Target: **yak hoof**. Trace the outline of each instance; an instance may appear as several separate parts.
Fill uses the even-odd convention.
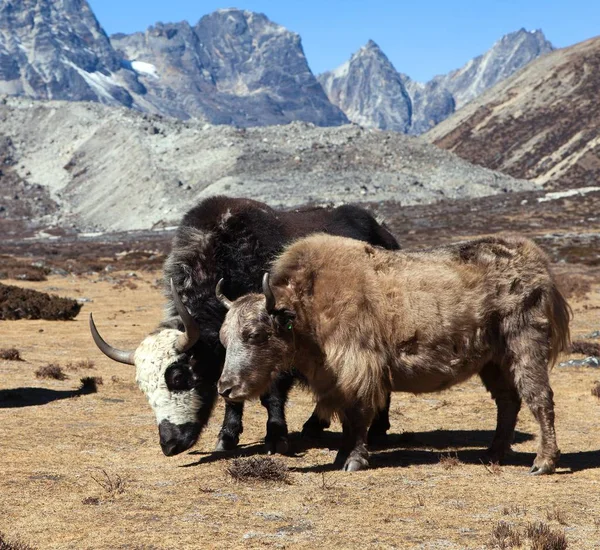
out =
[[[555,466],[549,462],[544,462],[543,464],[539,465],[534,464],[530,470],[530,475],[547,475],[555,473]]]
[[[268,455],[279,454],[287,454],[289,450],[289,444],[287,438],[282,438],[275,441],[266,441],[265,444]]]
[[[369,464],[367,460],[363,458],[353,457],[348,459],[344,465],[343,470],[350,472],[362,470],[367,469]]]
[[[237,446],[240,438],[220,438],[219,439],[215,448],[215,452],[224,452],[234,450]]]

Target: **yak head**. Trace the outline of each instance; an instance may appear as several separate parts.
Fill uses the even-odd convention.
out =
[[[295,312],[289,309],[277,308],[275,298],[269,284],[269,273],[263,277],[263,294],[248,294],[231,303],[221,292],[222,279],[217,286],[217,296],[228,310],[225,320],[220,331],[220,341],[226,349],[225,365],[218,384],[218,393],[227,400],[236,402],[257,397],[266,392],[279,372],[283,369],[290,367],[294,357],[294,330]]]
[[[119,350],[106,343],[97,330],[92,315],[90,315],[90,329],[96,344],[105,355],[116,361],[136,366],[136,383],[145,394],[155,414],[159,430],[161,448],[166,456],[176,455],[188,449],[196,443],[202,429],[207,421],[215,399],[207,389],[207,385],[194,370],[194,357],[188,352],[197,341],[200,335],[200,327],[184,306],[171,281],[174,304],[185,328],[183,332],[176,329],[164,329],[146,337],[134,351]]]

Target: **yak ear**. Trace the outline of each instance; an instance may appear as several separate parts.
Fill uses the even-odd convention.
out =
[[[271,315],[277,329],[286,332],[293,330],[294,322],[296,318],[296,314],[293,310],[287,309],[276,309]]]

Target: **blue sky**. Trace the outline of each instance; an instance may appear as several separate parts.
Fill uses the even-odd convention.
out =
[[[417,80],[423,81],[461,66],[471,58],[482,53],[503,35],[523,27],[529,30],[541,28],[555,46],[564,47],[599,34],[600,1],[596,0],[410,0],[248,0],[235,3],[189,0],[88,0],[102,25],[108,33],[141,31],[158,21],[171,22],[186,20],[194,24],[204,15],[219,8],[234,7],[265,13],[270,19],[300,34],[310,66],[316,74],[336,67],[348,59],[350,55],[370,39],[378,43],[397,69]]]

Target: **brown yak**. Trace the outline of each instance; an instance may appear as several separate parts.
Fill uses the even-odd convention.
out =
[[[219,394],[232,401],[249,399],[265,392],[280,369],[294,367],[302,373],[316,396],[318,409],[324,414],[334,413],[342,420],[343,442],[335,462],[350,472],[368,467],[367,430],[377,411],[384,407],[390,390],[418,393],[441,391],[478,373],[498,405],[497,428],[489,451],[491,460],[500,461],[510,449],[522,399],[528,405],[542,430],[539,448],[531,472],[535,474],[553,474],[560,454],[555,438],[553,393],[549,383],[549,372],[559,353],[569,345],[570,308],[554,283],[545,254],[530,240],[518,237],[484,238],[419,252],[389,251],[349,239],[318,234],[294,242],[279,257],[263,280],[263,294],[249,294],[230,303],[217,286],[217,295],[229,310],[219,336],[227,351],[225,365],[219,384]]]

